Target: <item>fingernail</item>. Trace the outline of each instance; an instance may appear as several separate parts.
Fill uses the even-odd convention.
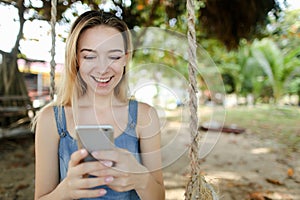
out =
[[[92,156],[97,157],[98,155],[98,154],[95,150],[93,153],[92,151]]]
[[[115,179],[111,176],[105,178],[105,182],[111,182]]]
[[[100,189],[99,192],[100,195],[104,195],[108,192],[104,189]]]
[[[81,154],[85,154],[86,150],[85,149],[81,149],[80,152]]]
[[[112,167],[113,166],[113,162],[111,161],[101,161],[101,163],[107,167]]]

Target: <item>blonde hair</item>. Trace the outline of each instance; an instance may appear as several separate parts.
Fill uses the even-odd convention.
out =
[[[64,70],[61,79],[59,87],[57,89],[57,93],[56,100],[50,103],[43,108],[50,106],[72,106],[73,112],[75,111],[74,107],[77,103],[76,102],[78,97],[82,96],[86,91],[86,83],[82,79],[78,72],[79,68],[77,60],[77,51],[78,41],[82,33],[86,30],[92,28],[96,26],[102,25],[114,28],[120,32],[123,38],[124,42],[124,48],[127,59],[126,66],[124,66],[124,70],[123,75],[119,83],[114,89],[114,94],[120,101],[124,102],[128,101],[128,76],[127,74],[129,65],[132,55],[132,41],[130,32],[125,22],[120,19],[113,14],[101,11],[88,11],[79,16],[75,21],[72,26],[68,37],[66,43],[65,57],[65,61]],[[34,131],[37,121],[38,113],[32,121],[31,129]]]

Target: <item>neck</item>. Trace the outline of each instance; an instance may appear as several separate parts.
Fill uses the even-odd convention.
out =
[[[92,107],[100,110],[105,109],[112,106],[117,105],[121,103],[115,96],[112,92],[110,95],[97,95],[89,93],[87,93],[80,98],[79,97],[78,105],[81,107]]]

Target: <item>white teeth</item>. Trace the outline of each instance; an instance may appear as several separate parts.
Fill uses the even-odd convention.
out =
[[[94,77],[96,81],[103,83],[107,82],[111,79],[109,78],[103,79],[95,77]]]

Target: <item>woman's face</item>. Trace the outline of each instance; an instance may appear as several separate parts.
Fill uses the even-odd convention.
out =
[[[126,64],[126,54],[125,54],[123,37],[119,31],[113,28],[104,25],[101,25],[85,30],[81,35],[79,39],[78,44],[77,54],[79,66],[79,72],[82,78],[87,85],[87,93],[94,93],[98,95],[107,95],[112,94],[114,89],[121,79],[123,74],[124,67]]]

